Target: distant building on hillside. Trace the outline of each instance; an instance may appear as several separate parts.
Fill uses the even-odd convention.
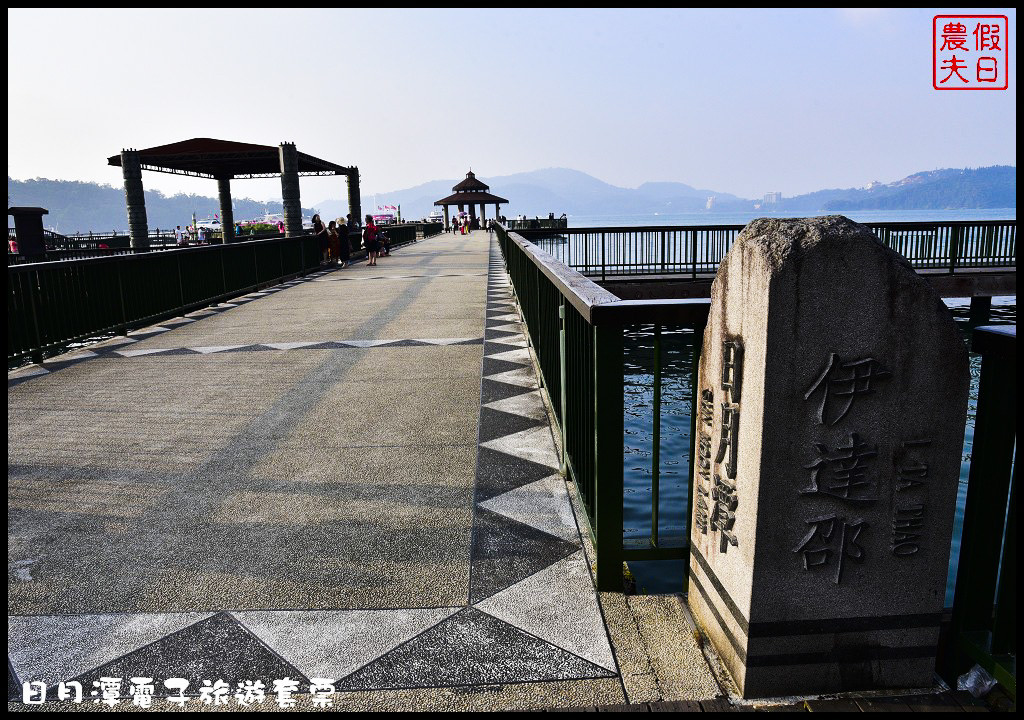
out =
[[[715,196],[709,196],[706,201],[706,210],[712,210],[715,202]]]
[[[763,201],[762,205],[772,205],[780,203],[782,200],[782,192],[769,192],[764,195]]]

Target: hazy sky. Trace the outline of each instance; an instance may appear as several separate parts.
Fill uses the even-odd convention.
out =
[[[39,177],[121,183],[120,169],[105,162],[124,147],[144,148],[199,136],[273,145],[290,140],[306,153],[361,169],[363,193],[399,189],[435,179],[461,177],[470,165],[483,178],[554,166],[576,168],[615,185],[633,187],[645,181],[675,181],[752,198],[777,190],[788,196],[827,187],[861,186],[872,180],[890,181],[924,169],[1016,163],[1016,27],[1014,10],[971,10],[1009,16],[1010,87],[1008,91],[944,92],[932,89],[932,18],[939,10],[679,10],[339,10],[279,11],[247,10],[8,10],[8,173],[16,179]],[[216,195],[215,181],[146,172],[146,189]],[[343,178],[303,178],[303,204],[345,196]],[[279,180],[236,181],[235,197],[280,198]]]

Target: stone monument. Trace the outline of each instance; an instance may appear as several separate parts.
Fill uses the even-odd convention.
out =
[[[873,688],[931,686],[943,606],[966,415],[969,375],[967,347],[943,301],[903,258],[880,243],[867,228],[838,215],[819,219],[756,219],[743,230],[717,272],[699,368],[697,435],[691,543],[689,605],[746,698]]]

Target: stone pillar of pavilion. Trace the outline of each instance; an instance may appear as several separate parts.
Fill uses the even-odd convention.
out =
[[[149,247],[148,225],[145,204],[144,190],[142,181],[140,157],[138,151],[130,149],[121,151],[121,162],[123,174],[130,234],[130,245],[134,251],[147,251]]]
[[[302,223],[300,193],[298,169],[298,153],[294,143],[280,143],[279,150],[281,172],[282,198],[286,237],[294,237],[302,234]]]
[[[359,182],[359,173],[357,167],[352,167],[351,172],[346,176],[348,189],[348,199],[349,211],[357,222],[363,224],[363,219],[361,209],[361,200]]]
[[[230,186],[230,177],[217,178],[218,185],[222,231],[222,243],[229,243],[234,241],[234,225]]]
[[[443,206],[444,220],[444,227],[446,231],[450,227],[449,212],[449,206]]]
[[[482,203],[480,205],[480,218],[482,228],[486,220],[486,205]]]

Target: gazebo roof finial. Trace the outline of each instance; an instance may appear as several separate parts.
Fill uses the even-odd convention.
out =
[[[477,178],[470,167],[465,179],[455,186],[453,188],[454,191],[459,192],[487,191],[489,189],[487,185],[476,179]]]
[[[507,204],[508,200],[489,194],[489,186],[477,179],[470,166],[465,179],[453,187],[454,194],[434,203],[436,205],[485,204]]]

